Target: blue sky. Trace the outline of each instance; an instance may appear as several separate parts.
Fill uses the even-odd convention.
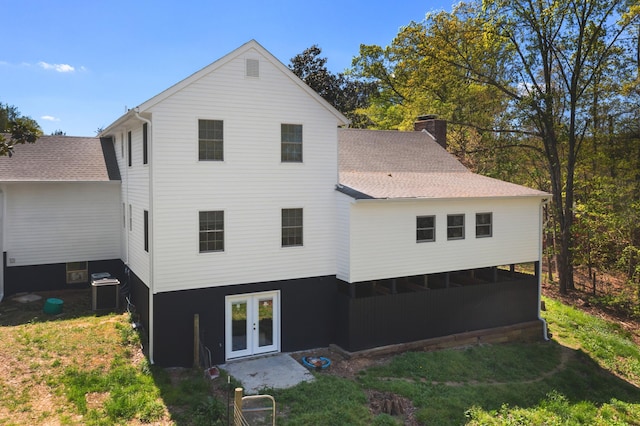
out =
[[[220,1],[208,0],[158,1],[134,0],[0,0],[4,40],[0,55],[0,102],[16,106],[22,113],[36,119],[46,135],[60,128],[69,136],[94,136],[97,128],[107,126],[130,108],[138,105],[250,40],[255,39],[287,66],[292,57],[314,44],[319,46],[330,70],[339,72],[350,66],[352,58],[358,54],[360,44],[388,45],[401,27],[413,21],[422,21],[428,11],[450,10],[454,0],[349,1],[325,0],[313,2],[269,0]]]

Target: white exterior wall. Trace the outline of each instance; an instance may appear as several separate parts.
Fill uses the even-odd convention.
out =
[[[122,237],[121,258],[142,281],[149,285],[150,281],[150,268],[149,253],[144,250],[144,223],[143,214],[144,210],[149,210],[149,164],[143,166],[142,122],[140,121],[133,126],[121,129],[116,135],[115,150],[122,180],[121,191],[121,197],[122,201],[119,206],[120,228]],[[128,131],[131,131],[132,139],[132,166],[128,166]],[[122,203],[124,203],[124,218],[126,223],[123,223]],[[148,137],[150,142],[152,137],[150,131]]]
[[[342,193],[336,191],[337,205],[337,237],[336,246],[337,277],[344,280],[351,275],[350,265],[351,245],[351,206],[354,199]]]
[[[335,186],[337,182],[337,118],[255,50],[231,60],[202,78],[149,108],[153,118],[153,220],[154,292],[330,275],[336,274],[335,246]],[[225,252],[199,253],[199,211],[224,210]],[[222,120],[224,129],[224,161],[198,161],[198,119]],[[281,123],[303,125],[303,163],[281,163]],[[281,208],[303,208],[303,247],[281,247]],[[260,78],[245,77],[245,61],[247,57],[260,60]]]
[[[58,183],[50,182],[5,184],[3,190],[5,197],[6,215],[4,219],[4,249],[7,253],[7,267],[73,262],[116,259],[120,257],[120,236],[116,231],[120,223],[120,181],[98,183]]]
[[[468,269],[535,261],[539,260],[540,222],[540,197],[520,198],[445,200],[396,201],[384,200],[360,201],[350,204],[350,254],[347,265],[339,266],[338,278],[348,282],[354,282]],[[436,241],[416,243],[416,216],[436,215]],[[465,214],[465,238],[461,240],[447,240],[447,218],[448,214]],[[493,216],[493,236],[486,238],[475,238],[475,214],[491,212]],[[346,199],[341,199],[342,204],[351,203]]]

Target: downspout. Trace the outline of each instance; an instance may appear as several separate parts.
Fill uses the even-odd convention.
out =
[[[154,365],[154,275],[154,255],[155,251],[153,245],[154,238],[153,227],[154,218],[153,201],[153,162],[151,161],[152,155],[152,121],[139,115],[139,108],[135,107],[134,111],[135,117],[148,125],[147,134],[147,150],[149,173],[148,189],[149,195],[149,222],[148,226],[149,250],[149,322],[148,327],[149,349],[148,351],[150,364]]]
[[[542,283],[542,271],[543,249],[543,242],[544,228],[545,224],[543,222],[543,209],[546,204],[548,204],[549,200],[548,198],[542,198],[539,209],[539,256],[537,272],[538,278],[538,318],[543,324],[543,337],[545,341],[549,341],[550,339],[548,335],[548,326],[546,321],[541,315],[542,289],[541,291]]]

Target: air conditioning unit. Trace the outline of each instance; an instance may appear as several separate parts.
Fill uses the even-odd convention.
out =
[[[78,271],[67,271],[67,283],[69,284],[82,283],[86,283],[88,280],[88,272],[85,270],[80,270]]]

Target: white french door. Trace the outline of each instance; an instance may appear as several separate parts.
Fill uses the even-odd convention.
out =
[[[279,291],[273,291],[230,296],[226,296],[225,333],[226,358],[229,359],[254,355],[270,352],[280,351],[280,320]]]

